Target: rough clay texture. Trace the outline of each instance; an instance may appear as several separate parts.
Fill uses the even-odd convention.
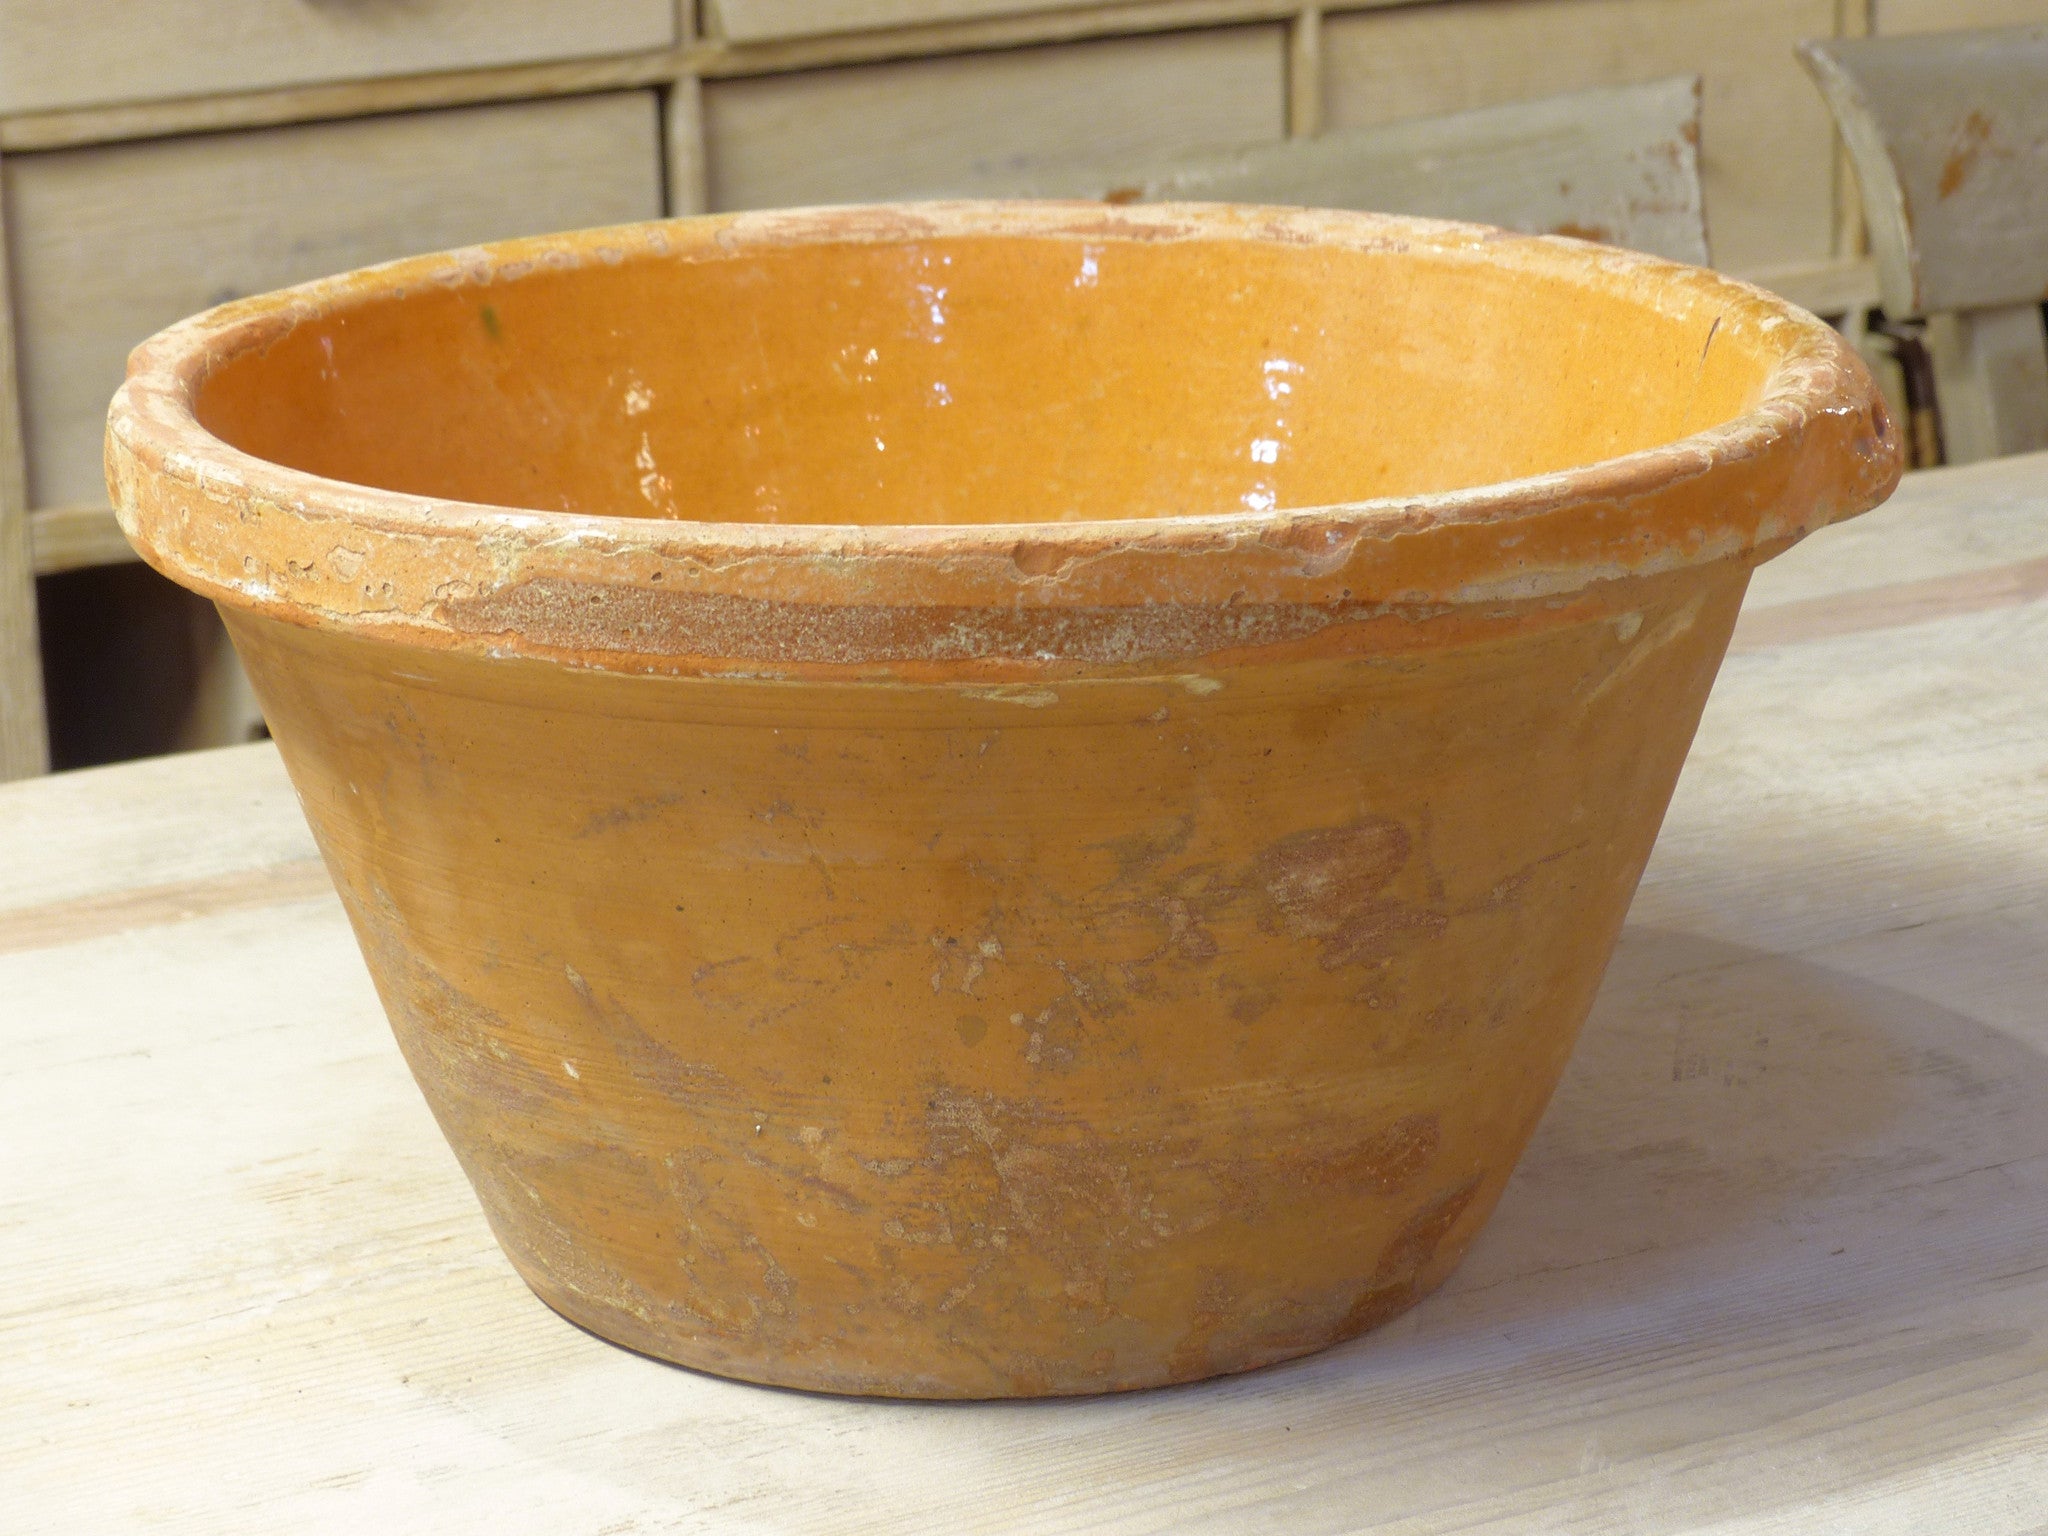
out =
[[[1449,1273],[1498,1198],[1588,1011],[1756,561],[1807,529],[1880,500],[1896,475],[1896,446],[1866,378],[1815,323],[1711,276],[1560,243],[1366,217],[1076,208],[829,213],[607,232],[442,259],[449,283],[423,290],[420,263],[233,307],[144,348],[110,432],[110,474],[127,528],[158,567],[221,600],[411,1066],[515,1265],[549,1305],[609,1338],[669,1359],[759,1381],[856,1393],[993,1397],[1126,1389],[1250,1368],[1354,1335],[1409,1306]],[[519,262],[562,273],[799,244],[929,239],[935,228],[1049,241],[1208,242],[1220,270],[1249,242],[1311,250],[1339,283],[1357,259],[1411,261],[1455,284],[1472,263],[1528,264],[1648,309],[1643,378],[1737,330],[1751,378],[1715,386],[1751,408],[1691,440],[1490,490],[1445,489],[1313,512],[913,527],[728,524],[460,507],[274,467],[214,440],[188,408],[205,372],[265,344],[286,369],[291,331],[394,288],[445,294]],[[1231,490],[1232,455],[1183,450],[1190,482]],[[282,373],[278,411],[320,423]],[[1474,415],[1512,379],[1472,380]]]

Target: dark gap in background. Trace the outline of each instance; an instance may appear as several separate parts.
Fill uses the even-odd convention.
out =
[[[78,768],[172,751],[196,693],[202,664],[219,623],[209,604],[138,563],[70,571],[38,579],[38,611],[53,768]]]

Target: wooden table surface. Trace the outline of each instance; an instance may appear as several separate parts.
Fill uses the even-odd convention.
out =
[[[723,1531],[1950,1533],[2048,1531],[2048,528],[2048,455],[1914,477],[1888,508],[1799,548],[1760,574],[1606,984],[1563,1085],[1491,1226],[1441,1293],[1386,1329],[1320,1356],[1232,1380],[1111,1399],[991,1405],[868,1404],[751,1388],[636,1358],[558,1321],[514,1278],[402,1064],[272,749],[256,746],[57,777],[0,792],[0,1531],[557,1533]]]

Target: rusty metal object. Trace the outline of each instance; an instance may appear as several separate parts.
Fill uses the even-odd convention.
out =
[[[1905,453],[1907,466],[1914,469],[1938,467],[1946,462],[1934,362],[1927,344],[1925,322],[1912,320],[1896,321],[1879,311],[1873,313],[1869,330],[1883,339],[1899,368],[1906,415]]]
[[[1753,288],[1644,257],[1425,221],[1275,210],[942,205],[679,221],[431,257],[223,308],[141,348],[111,417],[108,470],[124,528],[153,565],[222,603],[413,1070],[519,1273],[564,1315],[631,1348],[746,1379],[854,1393],[948,1397],[1097,1392],[1244,1370],[1352,1336],[1409,1306],[1449,1273],[1497,1201],[1590,1005],[1756,561],[1890,491],[1899,449],[1868,376],[1830,330]]]

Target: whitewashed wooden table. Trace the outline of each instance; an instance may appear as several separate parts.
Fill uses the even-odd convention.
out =
[[[2048,1532],[2048,455],[1915,477],[1886,510],[1814,540],[1760,575],[1609,978],[1568,1075],[1493,1223],[1440,1294],[1386,1329],[1321,1356],[1235,1380],[1114,1399],[1010,1405],[863,1404],[746,1387],[633,1357],[557,1320],[514,1278],[403,1067],[273,752],[264,745],[61,777],[0,790],[0,1530],[11,1532],[1070,1532]]]

